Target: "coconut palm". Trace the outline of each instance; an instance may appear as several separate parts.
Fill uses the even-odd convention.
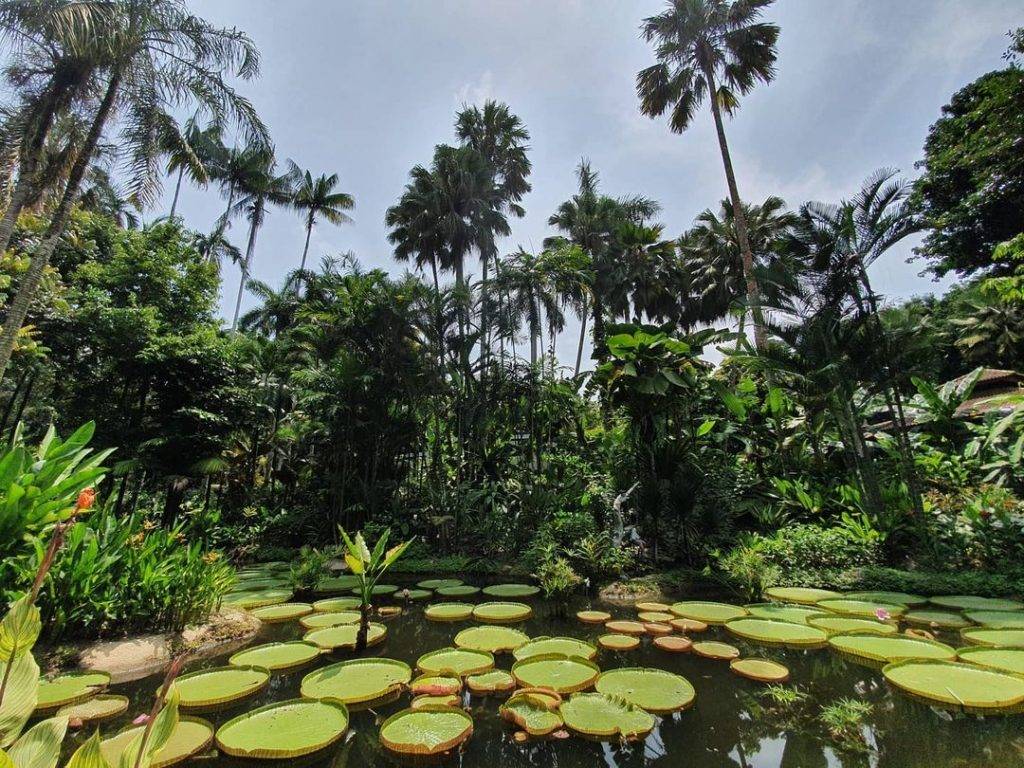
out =
[[[0,340],[0,378],[6,370],[15,342],[49,261],[60,240],[94,152],[111,117],[117,114],[128,196],[142,206],[152,201],[159,190],[158,162],[169,135],[181,132],[171,115],[184,103],[195,102],[200,114],[235,123],[250,140],[266,142],[266,130],[249,102],[237,94],[225,79],[232,76],[248,79],[258,74],[258,54],[252,41],[238,29],[219,28],[190,13],[183,0],[135,0],[129,3],[103,4],[112,11],[102,24],[90,24],[88,41],[102,64],[104,83],[84,145],[71,169],[61,197],[6,316]]]
[[[175,216],[185,174],[195,184],[205,185],[210,180],[210,166],[223,148],[221,141],[221,127],[213,123],[201,129],[195,115],[186,122],[180,135],[171,134],[167,138],[170,142],[165,148],[168,159],[165,171],[169,174],[177,173],[175,188],[169,215],[172,220]]]
[[[193,242],[193,246],[204,260],[215,265],[219,274],[225,259],[236,264],[241,258],[241,251],[228,240],[223,227],[219,227],[209,234],[196,233]]]
[[[735,221],[736,234],[739,242],[748,299],[753,318],[755,342],[759,350],[766,347],[758,285],[755,278],[754,259],[723,123],[722,111],[731,115],[739,106],[738,96],[748,94],[758,82],[770,82],[773,78],[779,27],[759,21],[763,11],[774,0],[672,0],[664,12],[643,20],[642,33],[647,42],[654,42],[657,63],[638,73],[636,83],[642,113],[654,118],[670,111],[670,128],[679,134],[689,127],[697,110],[707,98],[713,115]]]
[[[294,190],[292,205],[305,216],[306,230],[305,242],[300,265],[300,273],[305,271],[311,234],[318,216],[332,224],[337,225],[353,221],[344,211],[353,209],[355,204],[353,197],[347,193],[336,191],[339,181],[338,174],[322,175],[314,178],[310,171],[301,169],[294,161],[289,160],[289,172]],[[301,290],[301,276],[295,283],[295,291]]]

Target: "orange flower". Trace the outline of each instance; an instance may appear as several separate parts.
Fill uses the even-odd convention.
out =
[[[76,504],[76,512],[89,510],[94,504],[96,494],[93,488],[89,487],[84,489],[79,493]]]

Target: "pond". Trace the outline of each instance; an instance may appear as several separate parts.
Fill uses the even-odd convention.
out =
[[[885,768],[997,766],[1024,765],[1024,718],[1017,716],[977,716],[947,713],[911,699],[888,686],[880,671],[846,660],[832,649],[794,650],[747,642],[714,625],[692,639],[722,640],[738,647],[743,655],[781,661],[791,672],[788,684],[806,694],[800,703],[785,705],[765,696],[766,686],[733,674],[727,662],[660,650],[645,636],[636,650],[621,652],[601,650],[595,661],[604,670],[626,667],[652,667],[685,676],[697,693],[690,709],[657,718],[654,728],[643,740],[599,742],[578,737],[516,741],[514,727],[499,716],[500,697],[480,697],[462,692],[462,703],[472,715],[475,731],[462,750],[446,758],[445,763],[466,768],[680,766],[691,768],[750,767],[881,766]],[[365,768],[403,764],[380,747],[377,733],[384,718],[408,706],[412,695],[405,691],[398,700],[363,711],[353,709],[346,739],[316,754],[277,765]],[[369,649],[363,656],[398,659],[414,667],[418,658],[428,651],[452,645],[454,636],[477,621],[435,622],[424,619],[424,603],[409,603],[402,614],[383,620],[387,627],[386,641]],[[531,636],[569,636],[594,643],[608,631],[599,625],[586,625],[575,617],[577,610],[594,609],[610,612],[614,618],[636,619],[636,609],[577,597],[560,607],[537,597],[527,600],[534,608],[532,617],[512,625]],[[353,655],[342,651],[291,672],[274,673],[268,686],[254,696],[215,712],[200,714],[218,727],[237,715],[267,704],[299,696],[300,681],[312,670]],[[867,747],[863,751],[839,749],[819,718],[822,706],[850,696],[872,704],[862,729]],[[112,687],[110,692],[127,694],[133,703],[127,713],[102,724],[104,736],[114,733],[148,708],[160,676]],[[301,638],[305,630],[296,621],[264,626],[251,645]],[[211,754],[193,760],[217,767],[259,763]],[[192,665],[194,669],[224,665],[230,653]],[[510,654],[497,655],[497,668],[509,670],[514,660]],[[83,741],[90,728],[69,737],[68,751]],[[955,647],[960,644],[955,633],[938,636]],[[674,598],[708,600],[717,596],[704,594]]]

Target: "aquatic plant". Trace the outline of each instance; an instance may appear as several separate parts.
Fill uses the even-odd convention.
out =
[[[861,700],[849,698],[841,698],[829,704],[822,706],[818,719],[827,729],[832,738],[843,748],[853,750],[866,750],[868,747],[863,734],[864,721],[871,715],[873,708],[871,704]]]
[[[366,649],[370,619],[370,610],[375,589],[384,573],[396,562],[412,543],[413,538],[386,550],[390,532],[388,528],[381,534],[372,551],[368,547],[361,533],[357,533],[353,541],[343,529],[338,528],[347,549],[345,560],[350,570],[358,579],[357,595],[361,601],[360,606],[361,618],[355,644],[355,650],[358,654]]]

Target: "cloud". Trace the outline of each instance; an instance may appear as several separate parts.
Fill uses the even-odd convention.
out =
[[[457,106],[477,104],[481,104],[489,99],[493,99],[495,90],[494,85],[494,76],[490,69],[484,71],[475,82],[468,82],[459,87],[454,95],[454,99]]]

